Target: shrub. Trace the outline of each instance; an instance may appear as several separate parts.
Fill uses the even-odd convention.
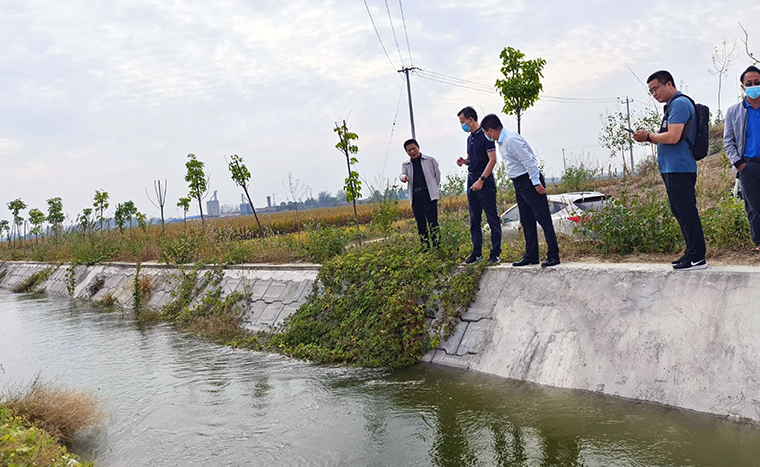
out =
[[[200,250],[201,246],[204,242],[203,233],[198,231],[185,231],[175,237],[163,239],[160,243],[160,260],[165,263],[177,265],[195,263],[200,257]]]
[[[350,239],[349,234],[342,228],[313,226],[307,228],[307,232],[304,240],[302,246],[308,261],[319,263],[326,261],[336,256],[344,253]]]
[[[715,207],[708,209],[700,215],[706,240],[711,248],[720,249],[726,248],[733,249],[750,248],[754,246],[750,234],[748,219],[743,204],[732,197],[727,196],[718,201]]]
[[[396,199],[386,199],[374,204],[372,212],[372,219],[371,226],[381,234],[386,236],[390,234],[394,223],[399,218],[399,201]]]
[[[72,440],[74,435],[81,430],[99,425],[105,419],[105,412],[94,393],[80,391],[63,387],[53,382],[43,380],[38,376],[27,386],[10,387],[3,395],[3,403],[16,414],[24,417],[58,440],[68,442]]]
[[[582,162],[579,166],[573,166],[569,167],[563,172],[561,181],[564,191],[569,192],[582,191],[591,188],[597,171],[596,169],[586,168]]]
[[[667,201],[658,198],[654,192],[641,196],[637,194],[630,198],[625,191],[620,198],[607,203],[601,211],[593,214],[579,226],[579,232],[587,238],[596,241],[599,248],[604,254],[613,253],[626,254],[635,253],[670,253],[682,248],[682,237],[679,226],[671,213]]]

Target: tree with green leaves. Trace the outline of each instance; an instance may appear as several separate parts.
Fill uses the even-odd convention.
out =
[[[48,210],[47,221],[52,227],[53,232],[56,237],[60,234],[65,217],[63,210],[62,201],[60,197],[47,199]]]
[[[7,237],[8,247],[10,248],[11,237],[10,234],[10,224],[8,220],[2,219],[4,220],[0,220],[0,237],[2,237],[3,233],[5,233]]]
[[[145,233],[147,233],[147,226],[148,226],[146,214],[136,211],[135,214],[135,218],[141,230]]]
[[[39,237],[42,228],[42,224],[46,221],[46,217],[44,213],[36,208],[32,208],[28,213],[29,217],[29,221],[32,226],[30,233],[35,235],[36,243],[40,242],[39,241]]]
[[[500,54],[502,61],[501,72],[505,78],[496,80],[495,86],[504,100],[503,112],[508,115],[515,115],[517,119],[517,132],[521,134],[521,122],[523,113],[538,101],[539,95],[543,88],[540,81],[543,77],[542,70],[547,61],[540,58],[526,60],[524,55],[520,50],[509,47],[505,47]]]
[[[361,181],[358,172],[352,170],[352,166],[358,164],[358,159],[356,156],[359,147],[352,142],[358,139],[358,135],[350,131],[345,120],[341,124],[337,123],[333,131],[339,135],[339,141],[335,146],[341,153],[345,155],[347,163],[348,176],[345,180],[344,189],[346,196],[346,202],[353,202],[356,226],[359,224],[356,204],[356,200],[361,198]]]
[[[94,203],[93,205],[97,212],[99,212],[99,216],[98,219],[100,223],[100,230],[103,231],[103,224],[105,219],[104,215],[104,211],[109,208],[109,196],[108,192],[96,190],[95,195],[93,199]]]
[[[82,229],[83,235],[87,236],[86,235],[87,231],[91,224],[91,221],[90,217],[93,211],[93,208],[84,208],[82,213],[77,216],[77,222]]]
[[[183,209],[183,213],[184,217],[183,219],[183,223],[186,229],[186,223],[187,211],[188,213],[190,207],[191,199],[190,197],[181,197],[177,203],[177,207],[179,207]]]
[[[123,229],[126,223],[129,222],[130,235],[131,235],[132,223],[132,216],[137,213],[136,205],[130,200],[123,203],[117,204],[116,209],[114,215],[114,221],[119,230],[123,235]]]
[[[11,212],[13,216],[16,235],[19,238],[23,241],[23,238],[20,233],[20,227],[24,220],[23,216],[20,215],[21,211],[27,208],[27,205],[19,198],[8,203],[7,207]]]
[[[209,179],[206,175],[204,171],[205,164],[197,159],[193,153],[188,154],[188,160],[186,164],[187,172],[185,178],[189,185],[190,195],[191,198],[197,199],[199,205],[199,209],[202,222],[202,228],[205,228],[202,206],[202,200],[208,192]]]
[[[228,161],[228,166],[233,180],[238,186],[242,188],[247,198],[250,205],[262,237],[266,237],[260,222],[248,191],[248,182],[251,177],[250,173],[241,157],[235,154],[230,157],[231,161]]]

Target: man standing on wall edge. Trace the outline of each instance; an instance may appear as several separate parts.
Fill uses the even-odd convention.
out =
[[[695,186],[697,178],[697,165],[687,140],[694,142],[697,134],[696,119],[696,112],[691,100],[676,89],[672,75],[667,71],[662,70],[654,73],[646,80],[651,95],[660,103],[666,103],[662,125],[658,133],[651,133],[644,130],[635,131],[632,138],[638,142],[652,142],[657,144],[657,157],[659,169],[665,185],[671,210],[681,229],[686,245],[686,251],[682,257],[672,262],[674,270],[696,270],[708,267],[705,259],[706,249],[704,237],[696,202]]]

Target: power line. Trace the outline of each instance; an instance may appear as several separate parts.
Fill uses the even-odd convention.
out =
[[[363,1],[367,10],[368,14],[381,46],[386,56],[394,71],[398,70],[393,63],[383,43],[379,33],[372,16],[366,0]]]
[[[399,0],[399,4],[401,13],[403,26],[407,45],[410,63],[412,67],[414,66],[408,36],[403,9],[402,2],[402,0]]]
[[[388,0],[385,0],[385,4],[392,32],[395,44],[396,46],[403,69],[404,65],[403,59],[401,55],[400,49],[395,32],[395,28],[393,25],[391,14],[389,9]]]

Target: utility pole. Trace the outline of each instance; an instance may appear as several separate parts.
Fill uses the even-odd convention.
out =
[[[632,147],[633,147],[632,143],[633,141],[631,135],[628,135],[629,140],[630,160],[631,164],[630,173],[633,174],[634,167],[633,152]],[[625,100],[627,112],[627,121],[628,127],[630,130],[631,126],[630,113],[630,108],[629,104],[631,101],[627,95]]]
[[[567,169],[566,165],[565,150],[566,149],[562,148],[563,160],[563,166],[565,173]]]
[[[416,140],[416,135],[415,128],[413,112],[412,100],[410,84],[409,76],[409,72],[419,69],[416,67],[405,67],[397,71],[400,73],[404,73],[406,81],[408,94],[408,98],[410,117],[411,128],[412,138]]]

